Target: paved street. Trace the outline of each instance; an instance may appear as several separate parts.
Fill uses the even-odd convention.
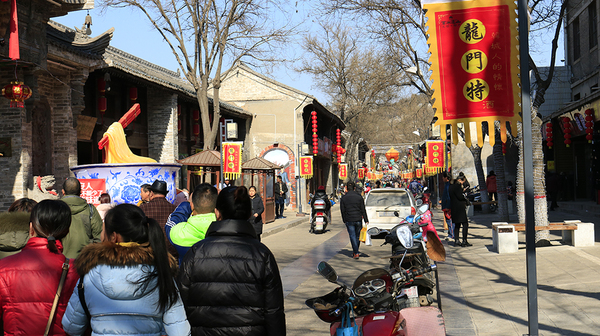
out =
[[[476,214],[471,219],[469,234],[472,247],[455,247],[446,243],[447,261],[439,264],[441,303],[448,335],[511,335],[520,336],[528,333],[528,322],[526,289],[525,233],[520,233],[518,253],[498,254],[492,250],[491,222],[495,220],[495,215]],[[297,218],[293,212],[286,212],[287,218],[266,225],[263,241],[274,253],[279,264],[284,285],[288,335],[328,335],[328,324],[320,320],[304,303],[305,299],[326,294],[336,287],[315,272],[316,266],[320,260],[326,260],[335,268],[341,279],[349,283],[365,270],[377,267],[386,267],[390,246],[380,246],[382,240],[373,240],[373,246],[361,246],[361,259],[353,260],[348,236],[336,205],[333,210],[333,223],[325,234],[315,235],[308,232],[307,218]],[[551,232],[552,246],[537,249],[539,335],[600,335],[600,246],[578,248],[561,244],[560,232]],[[576,215],[558,211],[550,213],[550,220],[580,219],[584,221],[598,221],[597,216],[588,214]],[[434,210],[434,224],[441,229],[441,212]],[[517,222],[514,215],[511,222]]]

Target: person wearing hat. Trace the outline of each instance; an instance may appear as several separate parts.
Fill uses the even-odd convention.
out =
[[[144,212],[147,217],[155,219],[159,224],[163,230],[163,232],[168,219],[171,214],[177,207],[166,199],[166,195],[168,194],[167,185],[166,181],[155,180],[152,185],[148,188],[150,191],[150,201],[139,206]],[[165,240],[168,247],[168,250],[173,256],[178,257],[177,251],[168,240],[165,235]]]

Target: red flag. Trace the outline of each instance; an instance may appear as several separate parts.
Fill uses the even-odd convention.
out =
[[[302,178],[309,179],[313,177],[313,158],[309,156],[304,156],[300,157],[300,174]]]
[[[223,174],[225,178],[234,179],[241,175],[242,163],[242,142],[230,142],[228,143],[223,143],[222,146]]]
[[[11,13],[9,26],[10,30],[9,41],[9,57],[13,60],[17,60],[20,58],[19,47],[18,24],[18,15],[17,11],[16,0],[11,0]]]
[[[432,168],[444,167],[444,152],[445,146],[444,141],[433,140],[435,141],[427,141],[427,153],[426,157],[427,159],[426,164],[427,162],[427,167]]]

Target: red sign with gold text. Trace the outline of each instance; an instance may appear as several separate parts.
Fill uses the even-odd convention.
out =
[[[422,178],[423,174],[423,172],[421,168],[417,168],[419,169],[416,169],[416,177],[418,178]]]
[[[502,140],[506,139],[506,121],[513,122],[520,120],[518,66],[516,3],[506,0],[484,0],[437,2],[434,0],[425,2],[424,7],[427,11],[432,69],[432,76],[437,120],[436,125],[452,124],[453,141],[457,143],[456,123],[463,123],[467,146],[470,146],[470,122],[492,122],[497,119],[504,123]],[[483,136],[479,126],[473,131],[478,132],[478,145],[483,146]],[[443,131],[441,138],[445,139],[446,135]],[[490,134],[490,145],[494,139]]]
[[[228,143],[222,143],[223,174],[225,178],[231,179],[235,179],[241,175],[242,161],[242,142],[228,142]]]
[[[347,165],[346,163],[342,163],[340,164],[339,165],[339,179],[344,180],[348,177]]]
[[[359,168],[357,173],[358,175],[358,179],[364,179],[365,177],[365,173],[363,168]]]
[[[426,160],[427,167],[431,168],[435,168],[444,167],[444,150],[445,148],[444,141],[432,141],[426,141],[426,149],[427,153],[426,157],[427,161]]]
[[[106,192],[106,184],[105,179],[79,179],[81,187],[81,192],[80,196],[84,199],[90,204],[98,205],[100,204],[99,197],[101,194]]]
[[[313,158],[309,156],[304,156],[300,157],[300,174],[302,178],[309,179],[313,177]]]

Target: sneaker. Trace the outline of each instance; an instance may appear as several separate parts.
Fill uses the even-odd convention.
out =
[[[461,246],[466,247],[472,246],[472,244],[468,243],[470,242],[464,241],[463,242]]]
[[[359,259],[359,254],[358,253],[353,255],[353,259]]]

